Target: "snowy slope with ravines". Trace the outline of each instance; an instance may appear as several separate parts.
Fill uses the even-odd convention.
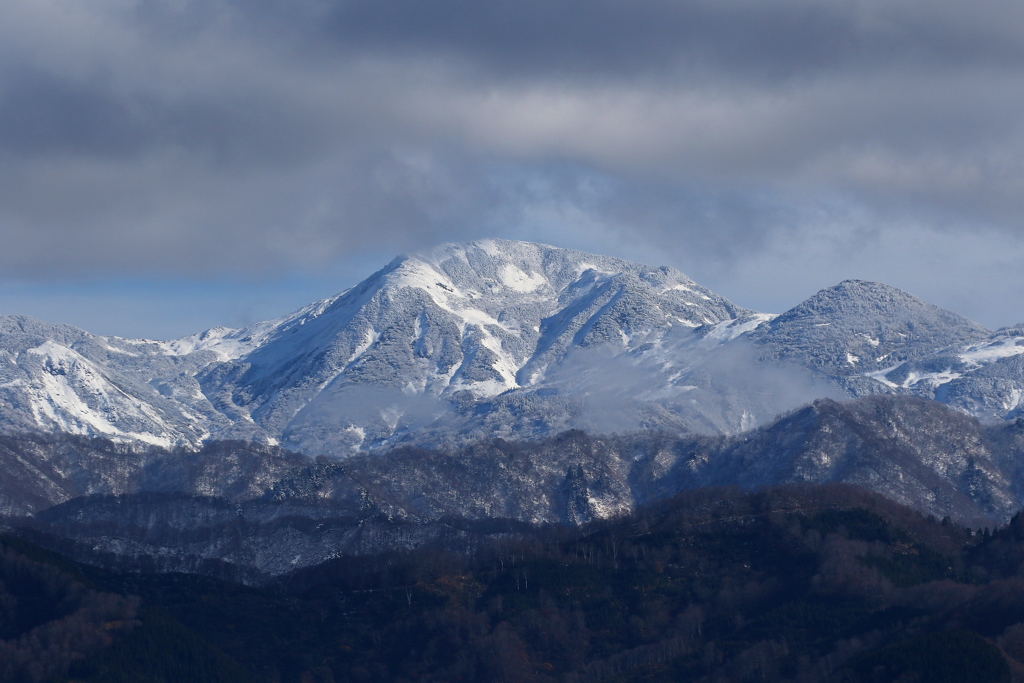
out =
[[[747,313],[671,268],[652,268],[616,259],[528,243],[486,240],[463,245],[448,245],[396,260],[354,288],[279,319],[239,330],[217,329],[170,342],[102,337],[21,317],[0,318],[0,409],[5,430],[53,430],[159,444],[194,444],[211,437],[280,441],[301,450],[340,454],[371,446],[441,420],[451,422],[452,404],[483,403],[512,391],[544,386],[544,376],[562,368],[575,353],[599,348],[619,355],[665,338],[675,327],[690,330],[738,317]],[[564,409],[558,419],[571,420],[572,406]]]
[[[531,438],[574,428],[605,433],[643,428],[710,433],[737,433],[821,396],[840,398],[875,393],[908,393],[934,398],[986,419],[1014,417],[1024,394],[1024,328],[991,332],[961,317],[881,284],[849,281],[823,291],[781,316],[746,311],[669,267],[651,267],[604,256],[524,242],[485,240],[446,245],[397,259],[355,287],[282,318],[236,330],[218,328],[173,341],[132,340],[97,335],[20,316],[0,317],[0,429],[7,431],[57,431],[166,446],[230,438],[276,443],[313,455],[339,456],[406,443],[450,446],[486,437]]]

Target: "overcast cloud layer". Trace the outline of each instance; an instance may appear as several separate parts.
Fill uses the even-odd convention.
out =
[[[533,239],[674,266],[744,306],[775,311],[847,276],[881,280],[994,326],[1024,321],[1024,4],[1001,1],[903,0],[488,0],[6,0],[0,6],[0,270],[4,278],[35,282],[81,278],[286,278],[298,271],[328,273],[340,263],[447,241],[489,236]]]

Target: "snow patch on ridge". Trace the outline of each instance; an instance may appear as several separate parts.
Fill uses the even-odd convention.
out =
[[[743,334],[751,331],[763,324],[769,322],[778,316],[778,314],[757,313],[737,319],[723,321],[712,326],[710,331],[704,337],[705,344],[721,344],[732,340]]]
[[[528,293],[533,292],[541,288],[547,284],[547,280],[543,275],[535,273],[528,274],[512,264],[505,264],[502,269],[499,276],[502,283],[508,288],[520,293]]]
[[[954,371],[950,368],[937,372],[929,372],[909,371],[900,384],[889,380],[887,376],[904,364],[900,363],[875,372],[867,373],[862,376],[878,381],[891,389],[902,388],[907,389],[919,384],[924,384],[934,388],[960,378],[963,374]]]
[[[684,283],[677,284],[671,285],[664,287],[661,291],[662,294],[673,291],[680,291],[692,294],[706,301],[710,301],[713,299],[702,292],[695,290],[696,284],[691,282],[692,286]]]
[[[961,360],[973,366],[980,366],[1001,359],[1024,354],[1024,337],[1007,337],[1002,339],[968,346],[960,355]]]
[[[910,372],[902,384],[903,388],[909,388],[919,383],[927,383],[933,387],[937,387],[941,385],[962,377],[962,373],[954,372],[950,369],[940,372]]]
[[[898,368],[903,363],[898,363],[883,369],[865,374],[864,376],[877,381],[890,388],[897,388],[901,386],[887,379],[887,375]]]

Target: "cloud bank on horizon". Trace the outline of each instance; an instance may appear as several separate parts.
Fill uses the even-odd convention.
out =
[[[1024,320],[1024,64],[1024,5],[999,1],[905,0],[492,0],[9,0],[0,5],[0,268],[7,278],[256,276],[327,267],[345,259],[485,236],[531,239],[675,266],[745,306],[771,311],[849,276],[882,280],[994,326]]]

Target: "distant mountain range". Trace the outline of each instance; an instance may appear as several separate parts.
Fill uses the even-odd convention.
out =
[[[146,562],[146,567],[215,573],[223,566],[256,580],[335,557],[436,543],[465,548],[521,524],[578,524],[607,519],[686,490],[710,486],[764,487],[787,482],[855,483],[939,518],[947,516],[976,527],[1005,522],[1024,504],[1024,327],[993,331],[883,284],[845,280],[778,316],[744,310],[674,270],[530,243],[485,240],[400,257],[360,285],[280,319],[237,330],[218,328],[174,341],[123,340],[21,317],[0,318],[0,523],[81,559],[103,563]]]
[[[986,421],[1015,419],[1024,393],[1024,327],[993,331],[883,284],[849,280],[824,290],[782,315],[756,313],[739,307],[674,270],[521,241],[483,240],[445,246],[397,259],[355,287],[282,318],[236,330],[218,328],[170,342],[105,337],[20,316],[0,317],[0,430],[9,433],[44,431],[104,437],[126,443],[195,447],[208,439],[237,439],[278,445],[312,456],[342,457],[404,445],[453,448],[485,438],[531,439],[575,428],[597,433],[654,429],[675,433],[728,434],[747,430],[818,397],[848,398],[880,393],[907,394],[937,400]]]
[[[1001,651],[1022,652],[1019,578],[1024,554],[1024,326],[993,331],[880,283],[845,280],[778,316],[744,310],[673,270],[535,244],[486,240],[400,257],[356,287],[275,321],[161,342],[104,337],[23,317],[0,318],[0,622],[0,666],[17,679],[115,680],[207,674],[218,680],[331,680],[480,679],[569,681],[682,679],[777,680],[787,671],[800,680],[932,680],[953,670],[950,680],[1011,680]]]

